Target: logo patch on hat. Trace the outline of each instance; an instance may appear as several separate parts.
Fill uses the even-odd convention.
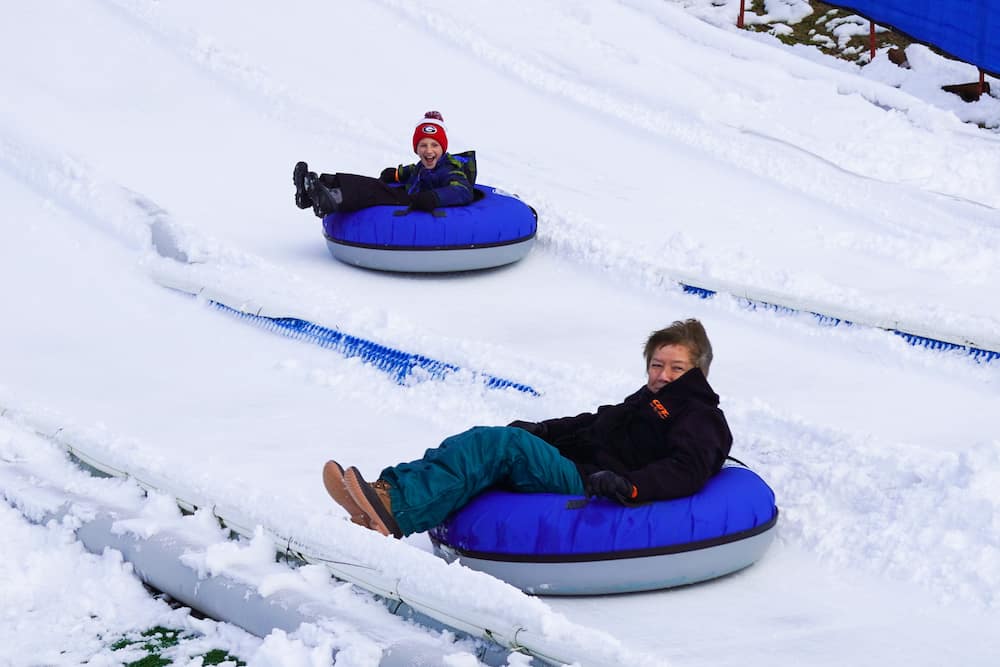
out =
[[[421,128],[421,132],[425,134],[430,134],[432,135],[437,133],[438,131],[437,127],[433,125],[426,125]]]

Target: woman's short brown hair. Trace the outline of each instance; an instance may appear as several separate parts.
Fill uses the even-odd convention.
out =
[[[652,332],[645,343],[644,352],[647,371],[653,355],[659,348],[665,345],[682,345],[688,348],[691,354],[692,361],[701,371],[707,377],[713,357],[712,347],[704,327],[698,319],[689,319],[682,321],[675,321],[668,327]]]

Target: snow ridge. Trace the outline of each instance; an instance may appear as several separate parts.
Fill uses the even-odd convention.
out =
[[[269,317],[234,308],[220,301],[209,299],[211,305],[244,321],[298,340],[303,340],[337,351],[348,358],[359,357],[366,363],[391,376],[397,384],[406,386],[413,382],[427,379],[443,380],[455,374],[469,375],[470,373],[453,364],[430,358],[420,354],[405,352],[294,317]],[[472,383],[480,382],[489,389],[511,389],[537,397],[538,392],[530,386],[484,373],[476,372],[472,374]]]
[[[652,667],[660,663],[651,657],[629,651],[602,632],[576,626],[547,608],[543,603],[487,575],[447,563],[430,554],[420,552],[400,542],[372,534],[371,549],[363,553],[345,554],[335,536],[341,530],[357,531],[352,524],[333,526],[333,535],[319,536],[301,529],[269,527],[257,517],[248,516],[236,508],[217,503],[213,498],[144,470],[127,468],[94,454],[103,446],[99,442],[86,445],[90,438],[72,428],[53,427],[53,415],[38,420],[34,415],[0,405],[0,417],[15,419],[100,472],[131,481],[156,498],[174,498],[179,506],[213,524],[216,518],[224,529],[234,531],[252,540],[246,551],[260,551],[266,556],[278,551],[327,568],[336,576],[390,601],[402,602],[410,608],[452,628],[495,643],[510,650],[520,649],[544,659],[548,664],[592,664],[596,666],[626,664]],[[450,591],[464,586],[471,590],[490,588],[489,599],[466,599],[464,607]],[[147,524],[141,527],[137,524],[123,530],[143,529],[143,538],[165,530],[177,530],[176,524],[160,527]],[[193,554],[184,557],[187,564],[204,565],[205,559]],[[0,476],[0,487],[6,494],[13,483]],[[224,572],[244,581],[246,577],[226,566]],[[385,629],[377,626],[370,631],[385,633]],[[450,584],[442,591],[442,581]]]
[[[978,361],[989,362],[1000,357],[1000,339],[995,337],[996,325],[990,320],[970,321],[974,331],[962,331],[933,324],[931,320],[921,322],[913,321],[874,302],[867,302],[862,295],[830,285],[823,291],[839,295],[840,299],[809,301],[784,293],[713,277],[717,273],[712,266],[692,266],[680,269],[664,267],[662,259],[648,250],[625,245],[609,237],[603,237],[590,227],[584,234],[582,226],[567,219],[557,211],[543,209],[546,221],[546,233],[539,236],[538,246],[564,259],[578,262],[606,272],[622,283],[644,286],[648,289],[678,289],[702,298],[710,298],[720,293],[733,298],[746,309],[785,313],[808,313],[822,326],[835,326],[842,323],[883,329],[898,335],[911,344],[933,350],[962,350]],[[961,314],[930,307],[940,312],[935,321],[951,322],[962,318]],[[844,303],[855,304],[845,308]]]
[[[735,431],[741,434],[741,449],[756,469],[765,471],[782,513],[780,539],[846,568],[872,572],[925,587],[947,604],[973,602],[985,609],[1000,608],[1000,500],[994,488],[1000,463],[1000,441],[983,441],[963,451],[914,451],[901,442],[889,442],[873,437],[826,429],[780,414],[769,405],[739,404],[726,411]]]

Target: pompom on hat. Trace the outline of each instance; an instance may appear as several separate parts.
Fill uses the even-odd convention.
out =
[[[417,146],[421,139],[428,138],[436,141],[442,146],[442,151],[447,152],[448,144],[446,129],[442,115],[437,111],[429,111],[424,114],[424,117],[416,127],[413,136],[413,149],[416,153]]]

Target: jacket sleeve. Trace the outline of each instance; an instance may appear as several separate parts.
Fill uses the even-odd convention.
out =
[[[552,444],[579,430],[590,426],[596,420],[597,415],[593,413],[583,413],[572,417],[555,418],[538,422],[545,428],[540,437]]]
[[[409,183],[417,168],[416,164],[401,165],[397,166],[397,182],[406,184]]]
[[[450,167],[447,173],[447,184],[433,189],[437,196],[440,206],[460,206],[472,203],[474,196],[472,187],[462,167],[456,160],[452,159],[448,163]]]
[[[545,433],[542,437],[555,446],[560,439],[566,443],[571,437],[594,426],[600,421],[604,427],[620,423],[627,415],[630,405],[632,405],[643,396],[643,389],[641,388],[627,397],[621,403],[600,406],[595,413],[586,412],[576,416],[551,419],[541,422],[545,427]]]
[[[674,424],[670,437],[671,452],[669,456],[655,461],[627,475],[637,489],[636,501],[653,501],[688,496],[700,490],[711,477],[719,471],[731,448],[732,436],[722,412],[705,410],[685,415],[682,422]]]

